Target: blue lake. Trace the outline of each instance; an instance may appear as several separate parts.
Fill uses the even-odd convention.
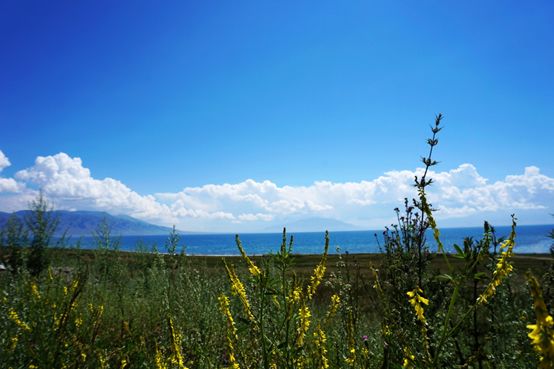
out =
[[[180,246],[184,246],[187,254],[206,255],[238,255],[234,234],[185,234],[180,237]],[[382,229],[377,231],[346,231],[330,233],[330,252],[335,253],[338,246],[341,252],[358,253],[380,253],[379,243],[383,243]],[[548,253],[553,241],[548,236],[554,225],[529,225],[517,227],[516,248],[516,253]],[[239,235],[246,251],[250,254],[266,254],[278,251],[282,241],[282,234],[276,233],[247,233]],[[165,252],[165,244],[168,236],[122,236],[113,239],[119,241],[119,249],[125,251],[152,250],[155,245],[160,252]],[[291,233],[294,237],[293,253],[308,254],[321,253],[324,245],[324,232],[302,232]],[[473,228],[447,228],[441,229],[441,239],[447,250],[452,250],[452,244],[462,244],[464,238],[470,236],[480,240],[483,234],[483,227]],[[82,237],[80,241],[80,247],[90,249],[96,248],[96,240],[92,237]],[[511,228],[507,226],[496,227],[497,237],[508,237]],[[430,232],[427,237],[431,250],[437,249]],[[71,246],[78,240],[74,238],[69,241]]]

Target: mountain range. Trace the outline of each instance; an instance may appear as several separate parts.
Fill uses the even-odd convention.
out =
[[[55,236],[59,236],[66,232],[68,236],[76,237],[85,236],[91,236],[95,234],[102,222],[106,221],[111,228],[111,235],[116,236],[143,235],[167,235],[172,228],[155,225],[126,215],[115,216],[105,212],[95,211],[74,211],[56,210],[52,213],[59,221]],[[24,210],[13,213],[0,212],[0,228],[3,228],[11,215],[14,214],[22,221],[31,214],[29,210]]]
[[[308,218],[288,221],[281,225],[276,224],[265,228],[265,231],[278,233],[282,231],[283,227],[286,227],[288,232],[320,232],[325,230],[334,231],[349,231],[360,230],[360,227],[355,226],[355,225],[331,218],[325,218],[316,217],[312,218]]]
[[[106,212],[96,211],[78,211],[56,210],[52,212],[59,222],[55,236],[61,236],[64,232],[71,237],[91,236],[95,234],[102,222],[106,221],[110,227],[112,236],[136,236],[159,235],[168,235],[172,228],[152,224],[126,215],[112,215]],[[290,221],[287,221],[282,224],[275,223],[262,230],[262,232],[281,233],[284,225],[289,232],[310,232],[326,230],[333,231],[346,231],[359,230],[359,227],[331,218],[307,218]],[[28,210],[23,210],[12,213],[0,212],[0,229],[3,228],[12,214],[15,214],[22,222],[32,213]],[[195,232],[185,232],[179,231],[180,234],[187,233],[197,233]]]

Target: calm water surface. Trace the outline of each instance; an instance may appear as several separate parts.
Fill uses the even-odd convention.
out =
[[[187,254],[210,255],[238,255],[234,234],[186,234],[181,236],[180,246],[184,246]],[[335,252],[338,246],[342,252],[357,253],[380,253],[379,243],[383,244],[382,230],[377,231],[346,231],[330,233],[330,252]],[[517,226],[516,253],[547,253],[553,241],[547,236],[554,227],[554,225]],[[248,254],[266,254],[278,251],[282,240],[282,235],[278,233],[247,233],[239,235]],[[165,245],[168,236],[124,236],[118,238],[120,249],[126,251],[151,251],[155,245],[160,252],[166,252]],[[324,232],[301,232],[299,233],[291,233],[294,237],[294,252],[301,254],[312,254],[322,252],[324,243]],[[464,237],[470,236],[480,240],[483,234],[483,228],[476,227],[474,228],[449,228],[441,229],[441,239],[448,250],[452,250],[452,244],[462,244]],[[90,249],[96,247],[96,243],[93,237],[84,237],[80,239],[81,247]],[[510,226],[496,227],[497,237],[508,237],[510,230]],[[428,235],[429,245],[432,250],[437,249],[430,232]],[[73,239],[73,243],[77,240]]]

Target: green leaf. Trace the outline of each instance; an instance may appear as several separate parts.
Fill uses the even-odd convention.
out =
[[[457,252],[457,255],[454,256],[458,257],[465,258],[465,254],[463,250],[456,244],[453,245]]]
[[[476,280],[486,279],[487,277],[487,273],[483,272],[479,272],[477,273],[472,277]]]
[[[440,281],[445,281],[449,282],[454,280],[454,278],[450,275],[445,273],[437,276],[435,278]]]

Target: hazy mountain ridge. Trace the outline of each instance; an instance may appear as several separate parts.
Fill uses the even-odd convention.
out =
[[[56,210],[52,213],[59,219],[59,224],[56,231],[56,235],[60,235],[67,231],[67,235],[72,237],[87,236],[93,235],[103,221],[106,220],[112,231],[112,235],[116,236],[139,235],[167,235],[171,230],[171,228],[156,225],[127,216],[115,216],[106,212],[94,211],[76,211]],[[4,226],[12,213],[0,212],[0,228]],[[29,209],[13,213],[22,221],[30,213]]]
[[[360,227],[355,226],[355,225],[331,218],[323,218],[316,217],[312,218],[300,219],[288,222],[282,225],[274,225],[265,228],[265,231],[270,232],[281,232],[284,226],[290,232],[316,232],[328,230],[331,231],[350,231],[361,230]]]

